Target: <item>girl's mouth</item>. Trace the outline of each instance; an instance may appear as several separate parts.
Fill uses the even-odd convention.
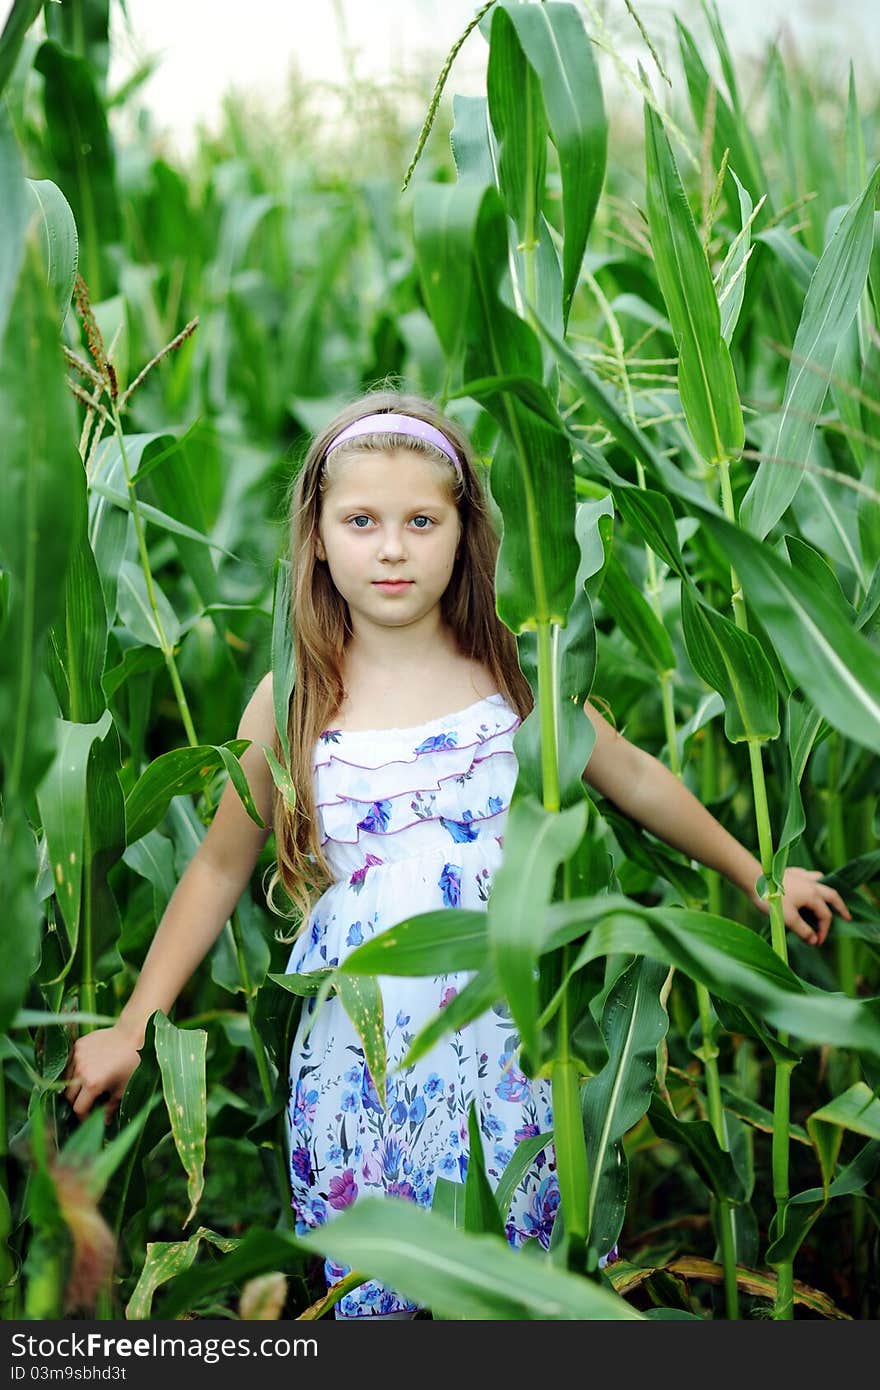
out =
[[[412,581],[374,581],[374,585],[381,590],[391,592],[396,592],[404,590],[411,586]]]

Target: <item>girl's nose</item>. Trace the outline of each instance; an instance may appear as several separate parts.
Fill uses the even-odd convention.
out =
[[[393,559],[400,558],[405,552],[404,538],[401,532],[392,529],[384,532],[381,538],[378,554],[380,559]]]

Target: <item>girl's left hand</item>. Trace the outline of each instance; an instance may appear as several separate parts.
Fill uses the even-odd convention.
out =
[[[818,870],[809,870],[799,867],[789,867],[784,871],[782,904],[785,925],[807,943],[813,945],[823,945],[831,924],[832,908],[847,920],[852,920],[852,915],[837,891],[829,886],[817,881],[824,875]],[[756,894],[752,900],[760,910],[769,916],[769,903]],[[801,909],[807,909],[816,917],[816,929],[800,915]]]

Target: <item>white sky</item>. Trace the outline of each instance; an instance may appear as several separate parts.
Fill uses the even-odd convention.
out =
[[[223,93],[232,86],[273,104],[281,99],[287,74],[294,63],[306,80],[339,84],[346,79],[349,58],[359,78],[405,75],[415,64],[435,75],[450,48],[479,7],[478,0],[249,0],[125,0],[130,24],[123,23],[120,5],[114,0],[115,40],[110,82],[120,82],[146,55],[160,55],[160,67],[142,90],[157,128],[167,130],[184,150],[191,144],[197,122],[214,125]],[[720,0],[719,7],[731,47],[756,57],[769,37],[785,36],[805,51],[820,55],[845,92],[847,62],[852,57],[860,85],[876,85],[880,48],[880,4],[869,0]],[[680,13],[699,38],[707,33],[697,0],[638,0],[634,7],[665,60],[675,62],[673,14]],[[651,64],[623,0],[581,0],[585,14],[599,10],[616,44],[626,45],[627,58]],[[457,59],[446,91],[482,92],[487,46],[479,32],[472,33]],[[5,22],[12,0],[0,0],[0,24]],[[430,86],[424,93],[424,108],[430,97]]]

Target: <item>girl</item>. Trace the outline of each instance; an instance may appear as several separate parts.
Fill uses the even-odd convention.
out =
[[[292,501],[292,620],[297,677],[288,713],[295,809],[275,793],[262,748],[277,745],[270,674],[257,687],[241,719],[238,735],[252,741],[242,759],[259,811],[268,825],[273,812],[278,864],[269,893],[280,883],[304,916],[287,971],[310,971],[339,963],[357,944],[408,916],[444,907],[485,905],[501,855],[504,824],[517,773],[512,737],[534,702],[518,663],[515,638],[496,615],[493,576],[498,543],[466,440],[459,428],[419,397],[375,391],[350,406],[315,440],[298,475]],[[336,997],[304,1009],[291,1054],[288,1119],[291,1188],[298,1232],[323,1223],[362,1194],[387,1193],[430,1204],[437,1177],[463,1181],[466,1172],[468,1104],[476,1098],[487,1170],[494,1186],[520,1139],[552,1128],[548,1082],[529,1080],[516,1065],[517,1038],[502,1006],[442,1040],[419,1064],[395,1071],[418,1028],[453,996],[462,978],[384,979],[382,985],[389,1076],[385,1107],[376,1092],[357,1037]],[[80,1118],[103,1096],[110,1117],[139,1058],[146,1022],[157,1007],[166,1011],[217,937],[248,882],[267,835],[248,817],[230,783],[210,828],[171,898],[130,999],[114,1027],[78,1038],[71,1056],[66,1094]],[[769,910],[755,890],[761,866],[658,760],[628,742],[586,701],[584,708],[597,736],[584,776],[593,787],[650,831],[728,878],[763,912]],[[506,1231],[512,1246],[532,1239],[547,1247],[558,1199],[552,1144],[547,1145],[516,1192]],[[786,925],[811,945],[825,942],[833,908],[850,917],[843,900],[812,871],[791,867],[785,872],[783,906]],[[370,1281],[339,1301],[338,1317],[408,1316],[416,1305]],[[337,1282],[345,1270],[327,1261],[328,1283]],[[815,913],[815,929],[800,915],[803,908]]]

